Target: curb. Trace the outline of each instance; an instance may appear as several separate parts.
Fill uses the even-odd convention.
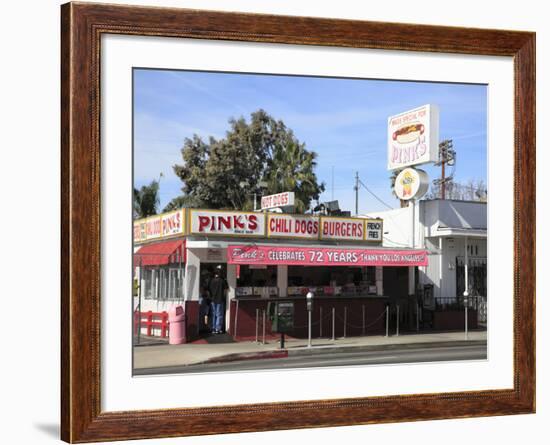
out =
[[[310,348],[303,346],[288,349],[279,349],[264,351],[241,353],[234,353],[213,357],[207,360],[195,363],[192,365],[201,364],[224,363],[236,361],[251,360],[271,359],[322,354],[326,354],[335,352],[366,351],[385,351],[399,349],[407,349],[424,348],[472,346],[478,346],[486,344],[486,340],[460,340],[458,341],[427,342],[407,343],[399,343],[372,345],[336,346],[313,346]]]
[[[249,360],[264,359],[268,359],[285,358],[289,356],[288,352],[285,348],[284,350],[276,350],[255,352],[243,353],[233,353],[211,358],[207,360],[193,364],[225,363],[227,362]]]
[[[457,341],[428,342],[406,343],[400,343],[369,345],[347,346],[312,346],[311,348],[303,347],[288,350],[289,356],[308,355],[313,355],[321,353],[343,352],[358,351],[383,351],[399,349],[407,349],[426,348],[472,346],[478,346],[486,344],[486,340],[461,340]]]

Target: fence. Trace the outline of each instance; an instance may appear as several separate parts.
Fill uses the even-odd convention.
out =
[[[469,259],[468,264],[468,290],[470,295],[481,296],[487,295],[487,260],[483,257],[474,257]],[[464,292],[465,280],[465,276],[464,257],[456,257],[456,295],[462,296]]]
[[[151,336],[154,335],[154,329],[160,329],[161,338],[166,338],[169,330],[168,313],[166,312],[154,312],[150,311],[144,312],[134,311],[134,334],[137,335],[140,328],[147,328],[147,336]]]
[[[468,309],[476,310],[478,315],[478,322],[482,324],[487,324],[487,298],[484,296],[470,296],[466,297]],[[436,298],[435,303],[435,311],[441,311],[464,310],[465,306],[465,297],[446,297],[444,298]]]

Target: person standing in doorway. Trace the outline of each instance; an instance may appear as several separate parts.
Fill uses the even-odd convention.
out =
[[[199,298],[199,313],[200,317],[199,324],[199,332],[204,332],[211,331],[212,321],[211,300],[208,291],[205,286],[201,286]]]
[[[225,299],[226,291],[228,288],[227,284],[221,276],[220,270],[216,269],[213,277],[209,284],[210,297],[212,302],[213,314],[213,334],[219,334],[223,332],[225,313]]]

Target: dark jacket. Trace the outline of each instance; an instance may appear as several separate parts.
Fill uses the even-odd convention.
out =
[[[225,291],[228,287],[224,279],[220,277],[214,277],[210,282],[209,287],[210,295],[212,302],[217,304],[225,301]]]

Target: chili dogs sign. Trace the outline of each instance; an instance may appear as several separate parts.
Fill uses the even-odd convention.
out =
[[[286,247],[234,245],[228,247],[228,264],[292,265],[307,266],[315,265],[348,266],[428,266],[427,250],[385,250],[329,248]]]
[[[388,118],[388,170],[400,169],[409,166],[438,161],[439,127],[439,111],[437,105],[426,105]]]
[[[190,234],[204,235],[243,236],[254,236],[265,237],[266,219],[265,214],[261,213],[230,211],[208,210],[198,210],[190,209]]]
[[[268,214],[268,237],[279,238],[294,238],[319,239],[319,218],[312,216],[293,215],[285,214]]]

